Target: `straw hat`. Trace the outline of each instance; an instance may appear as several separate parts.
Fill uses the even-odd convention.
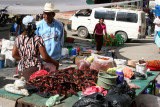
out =
[[[44,5],[44,9],[43,12],[59,12],[59,10],[55,10],[53,4],[51,3],[47,3]]]

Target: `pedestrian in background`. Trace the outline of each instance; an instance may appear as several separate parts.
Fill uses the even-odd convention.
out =
[[[160,53],[160,30],[157,34],[155,41],[155,42],[159,48],[158,49],[159,55]]]
[[[100,18],[99,21],[99,23],[97,23],[94,29],[93,35],[95,35],[95,39],[97,43],[96,45],[96,49],[99,53],[100,52],[103,44],[103,32],[105,32],[105,39],[107,35],[106,26],[104,23],[104,19],[102,18]]]
[[[152,21],[149,16],[149,14],[146,14],[146,35],[151,35],[151,26],[153,22]]]
[[[154,41],[155,41],[158,31],[160,31],[160,15],[156,17],[153,23],[155,24],[154,39]]]
[[[55,12],[58,10],[55,10],[52,3],[46,3],[44,7],[43,16],[43,20],[40,21],[37,25],[37,29],[35,33],[40,36],[41,36],[44,41],[47,52],[51,57],[52,58],[57,60],[61,57],[61,53],[64,42],[64,29],[62,23],[54,19],[55,15]]]
[[[16,38],[19,34],[20,36],[21,30],[22,18],[17,18],[16,23],[13,24],[10,29],[10,33],[11,33],[9,37],[10,39],[10,36],[16,36]]]

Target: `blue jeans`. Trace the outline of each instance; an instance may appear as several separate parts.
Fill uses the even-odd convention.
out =
[[[149,35],[151,35],[151,26],[148,26],[147,33]]]
[[[154,31],[154,41],[155,41],[158,31]]]

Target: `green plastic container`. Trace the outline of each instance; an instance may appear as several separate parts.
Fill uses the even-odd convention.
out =
[[[106,72],[102,72],[98,74],[98,78],[97,85],[102,87],[106,89],[109,89],[111,86],[116,85],[117,81],[116,83],[116,80],[118,76],[113,75],[105,73]]]
[[[72,48],[68,48],[69,52],[69,55],[71,55]]]

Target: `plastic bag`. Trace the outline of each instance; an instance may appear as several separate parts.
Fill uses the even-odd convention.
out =
[[[125,94],[129,95],[130,98],[133,99],[135,98],[135,93],[136,95],[135,89],[131,89],[126,81],[124,80],[123,82],[115,86],[112,86],[108,91],[107,96],[110,95],[121,94]]]
[[[4,86],[4,89],[9,92],[15,94],[23,95],[28,96],[29,95],[28,90],[24,89],[18,89],[20,90],[16,89],[15,88],[14,84],[8,84]]]
[[[128,96],[130,95],[124,94],[115,94],[111,95],[107,95],[105,98],[110,102],[109,105],[110,103],[109,107],[129,107],[129,104],[130,106],[132,99]]]
[[[56,70],[56,66],[51,63],[45,63],[44,65],[43,63],[42,69],[47,71],[48,72],[55,71]]]
[[[141,88],[137,85],[133,84],[128,84],[130,88],[138,89]]]
[[[81,94],[84,95],[89,95],[97,92],[102,93],[103,93],[105,97],[107,93],[107,90],[104,90],[103,87],[99,86],[91,86],[93,87],[89,87]]]
[[[34,79],[37,77],[42,76],[48,74],[46,70],[40,70],[34,73],[30,76],[29,80]]]
[[[125,65],[127,65],[127,61],[123,59],[114,59],[114,60],[116,64],[116,66],[121,68]]]
[[[102,93],[96,93],[86,96],[83,97],[75,103],[72,107],[102,107],[103,102],[102,104],[103,100],[104,102],[104,97]]]
[[[113,58],[101,56],[100,55],[96,55],[98,56],[95,56],[94,60],[90,67],[90,69],[97,70],[107,71],[109,69],[107,68],[111,68],[114,67],[113,60]]]
[[[77,64],[77,68],[80,70],[88,69],[90,67],[90,63],[88,61],[84,60],[80,60]]]
[[[10,40],[3,39],[2,41],[2,45],[1,54],[4,54],[5,56],[5,62],[4,66],[7,67],[14,67],[15,66],[16,58],[15,60],[12,56],[12,52],[14,44],[14,41],[10,41]]]
[[[131,78],[134,74],[132,70],[128,67],[123,67],[123,72],[125,77],[127,78]]]
[[[54,96],[51,96],[46,102],[46,106],[51,107],[55,105],[55,104],[59,104],[60,102],[59,98],[59,94],[58,94]]]

